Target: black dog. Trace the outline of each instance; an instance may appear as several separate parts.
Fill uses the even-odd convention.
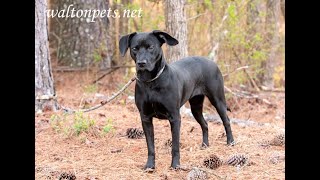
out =
[[[155,30],[147,33],[132,33],[121,37],[119,44],[121,55],[124,56],[128,48],[130,48],[130,54],[136,64],[137,76],[137,80],[135,88],[135,102],[140,114],[142,125],[146,138],[148,149],[148,159],[144,169],[155,169],[155,157],[154,136],[153,117],[161,119],[168,119],[171,125],[172,141],[172,158],[171,167],[176,168],[180,167],[180,152],[179,148],[181,119],[179,111],[181,106],[189,101],[192,113],[194,117],[201,126],[203,135],[203,147],[209,146],[208,139],[208,126],[202,114],[204,97],[207,96],[211,103],[216,109],[220,116],[223,122],[227,137],[227,144],[233,143],[233,137],[228,116],[225,111],[229,110],[226,104],[224,92],[223,78],[220,71],[215,63],[203,57],[187,57],[170,64],[166,63],[161,47],[164,42],[171,46],[178,44],[177,40],[168,34],[159,30]]]

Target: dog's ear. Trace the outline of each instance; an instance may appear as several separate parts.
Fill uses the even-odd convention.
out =
[[[132,38],[136,33],[135,31],[134,33],[133,33],[126,35],[122,36],[119,41],[119,47],[122,58],[125,55],[127,50],[130,45],[130,42]]]
[[[179,43],[177,39],[174,38],[170,35],[165,32],[159,30],[155,30],[151,32],[158,38],[161,43],[166,43],[171,46],[174,46],[178,44]]]

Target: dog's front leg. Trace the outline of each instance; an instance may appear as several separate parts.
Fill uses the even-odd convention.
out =
[[[180,142],[180,132],[181,120],[180,115],[178,110],[171,118],[169,118],[170,123],[171,127],[172,139],[172,160],[171,167],[175,169],[179,167],[180,165],[180,146],[179,148]]]
[[[147,144],[148,152],[148,157],[147,162],[144,168],[145,170],[151,168],[151,169],[155,169],[155,156],[154,139],[154,129],[152,119],[152,117],[144,117],[142,116],[141,118],[143,130],[145,134]]]

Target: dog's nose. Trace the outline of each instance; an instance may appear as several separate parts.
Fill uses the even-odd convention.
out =
[[[146,61],[144,60],[142,61],[137,62],[138,66],[141,67],[145,67],[146,63]]]

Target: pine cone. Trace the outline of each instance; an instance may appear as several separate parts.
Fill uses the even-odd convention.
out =
[[[214,155],[210,155],[209,158],[206,158],[203,163],[205,167],[212,169],[215,169],[219,167],[223,164],[223,162],[218,156]]]
[[[70,172],[68,173],[64,172],[60,174],[59,179],[60,180],[76,180],[76,176],[74,174]]]
[[[194,167],[187,175],[187,180],[206,180],[207,178],[207,173],[205,171],[198,169],[200,168]]]
[[[282,146],[285,145],[285,135],[286,134],[282,133],[277,135],[274,137],[275,138],[270,141],[270,145],[278,146]]]
[[[170,147],[172,147],[172,141],[173,140],[169,139],[165,142],[165,146]]]
[[[226,163],[229,165],[236,166],[243,166],[247,164],[248,164],[249,160],[249,157],[247,155],[243,154],[235,154],[231,156]]]
[[[142,130],[135,128],[128,128],[126,132],[127,137],[132,139],[136,139],[141,138],[145,135],[144,134],[143,130]]]
[[[274,153],[269,157],[269,161],[273,164],[277,164],[281,161],[285,160],[285,157],[282,153],[276,152]]]
[[[278,164],[279,162],[279,158],[277,157],[270,157],[269,160],[272,164]]]

